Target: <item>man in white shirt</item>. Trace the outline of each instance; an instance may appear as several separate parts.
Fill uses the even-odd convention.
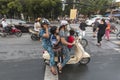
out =
[[[9,29],[8,24],[5,19],[4,17],[2,20],[2,26],[5,31],[5,32],[9,32],[10,28]]]
[[[2,27],[4,28],[8,26],[7,22],[6,21],[4,17],[2,20]]]
[[[36,19],[34,25],[34,29],[35,31],[39,32],[41,27],[40,22],[41,18],[37,18],[39,19]]]

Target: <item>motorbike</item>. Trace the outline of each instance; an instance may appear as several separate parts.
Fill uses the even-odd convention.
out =
[[[18,37],[21,37],[22,35],[22,34],[21,30],[18,29],[13,25],[11,26],[6,27],[6,29],[0,28],[0,35],[1,37],[5,37],[9,35],[14,35]]]
[[[67,64],[75,64],[79,63],[85,65],[89,63],[90,61],[90,54],[85,51],[83,47],[80,43],[79,41],[79,37],[77,35],[75,38],[75,46],[74,44],[75,48],[74,52],[75,50],[74,55],[71,55],[71,57],[69,61],[68,60]],[[50,59],[50,56],[48,52],[47,51],[43,51],[43,58],[45,63],[48,64]],[[55,56],[55,62],[59,62],[59,61],[58,58],[59,60],[58,56]],[[64,60],[64,56],[63,54],[63,58]]]
[[[34,41],[36,41],[40,39],[39,34],[40,33],[36,31],[32,28],[30,28],[29,31],[31,35],[31,39]]]

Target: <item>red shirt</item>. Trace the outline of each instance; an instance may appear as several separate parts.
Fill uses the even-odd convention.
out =
[[[71,43],[75,42],[74,41],[74,37],[73,36],[69,36],[68,38],[68,42]],[[68,45],[68,48],[72,48],[72,45]]]

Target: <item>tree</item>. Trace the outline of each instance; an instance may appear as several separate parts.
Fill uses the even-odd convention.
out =
[[[106,9],[110,8],[111,4],[115,1],[113,0],[76,0],[76,4],[75,2],[76,7],[80,13],[81,13],[85,15],[97,14],[102,13],[102,14],[105,13]],[[73,0],[66,0],[66,1],[68,4],[68,6],[66,6],[66,9],[65,12],[66,10],[68,15],[70,11],[70,8],[71,10],[74,3]]]
[[[111,4],[113,0],[81,0],[81,5],[77,6],[81,8],[79,9],[81,13],[86,14],[92,14],[90,13],[94,14],[98,14],[102,12],[100,11],[104,12],[107,10],[105,9],[109,9],[108,8]]]
[[[7,6],[9,10],[9,12],[12,18],[14,15],[14,19],[19,12],[20,14],[22,10],[22,6],[21,3],[17,0],[12,1],[8,2]]]

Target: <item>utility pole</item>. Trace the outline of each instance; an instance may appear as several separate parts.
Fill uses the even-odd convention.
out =
[[[61,0],[62,2],[62,11],[66,10],[65,9],[65,4],[66,0]]]
[[[75,9],[75,4],[73,4],[73,9]],[[75,0],[72,2],[75,3],[77,1]]]

